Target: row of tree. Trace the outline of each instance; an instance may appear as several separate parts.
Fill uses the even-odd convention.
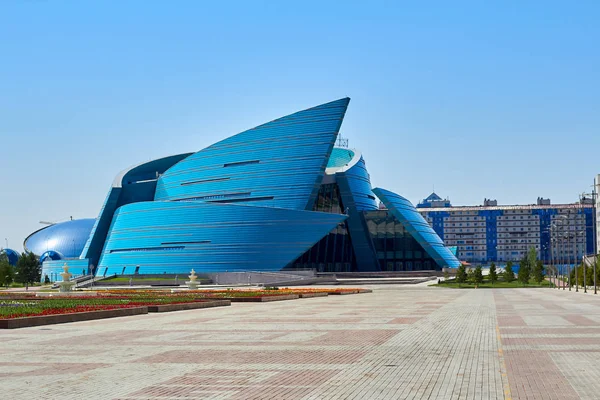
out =
[[[545,276],[545,270],[544,265],[542,260],[538,260],[536,248],[531,247],[527,255],[521,260],[518,274],[518,278],[519,282],[526,284],[532,279],[539,284],[544,280]]]
[[[508,261],[502,276],[503,280],[507,282],[512,282],[516,279],[524,285],[528,284],[532,278],[539,285],[544,279],[544,266],[542,261],[537,259],[537,252],[535,248],[531,248],[526,256],[520,262],[520,267],[516,278],[513,270],[513,266],[512,262]],[[464,265],[460,265],[457,271],[456,278],[456,282],[460,284],[468,282],[475,284],[479,284],[483,283],[482,267],[478,266],[474,269],[467,270]],[[491,262],[488,279],[492,285],[496,283],[499,278],[495,264]]]
[[[575,268],[571,269],[570,274],[570,279],[571,285],[579,284],[581,287],[584,283],[584,270],[583,263]],[[594,282],[594,270],[593,266],[585,266],[585,283],[589,286],[593,286]],[[596,281],[600,283],[600,257],[599,255],[596,261],[597,265],[596,270]]]
[[[27,289],[29,285],[40,281],[41,275],[41,271],[38,258],[32,253],[22,253],[15,267],[10,264],[6,254],[0,254],[0,286],[8,286],[14,282],[24,284]]]

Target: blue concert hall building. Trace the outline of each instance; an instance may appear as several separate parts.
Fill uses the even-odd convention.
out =
[[[458,266],[459,262],[409,201],[395,193],[379,188],[372,189],[364,158],[358,150],[335,146],[350,99],[344,98],[280,118],[230,137],[197,152],[174,155],[140,164],[121,172],[114,180],[98,217],[93,220],[76,220],[43,229],[26,238],[25,248],[44,256],[42,276],[56,273],[65,261],[99,276],[149,274],[187,274],[193,267],[199,274],[225,271],[282,271],[307,268],[322,272],[357,272],[431,270]]]

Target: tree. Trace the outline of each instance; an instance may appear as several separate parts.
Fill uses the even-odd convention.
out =
[[[509,283],[515,280],[515,276],[514,272],[512,268],[512,262],[510,261],[508,261],[505,268],[504,274],[504,280]]]
[[[36,255],[32,253],[22,253],[22,254],[17,263],[16,270],[16,277],[18,282],[25,284],[27,290],[29,285],[35,282],[39,282],[41,277],[41,272],[38,259]]]
[[[529,264],[529,260],[527,256],[524,256],[521,260],[518,275],[518,281],[525,285],[529,283],[531,272],[530,266]]]
[[[574,285],[577,283],[582,287],[584,283],[584,268],[582,263],[578,266],[573,268],[570,274],[571,280],[571,284]],[[593,286],[593,266],[591,267],[586,266],[585,271],[585,283],[589,286]],[[596,273],[599,280],[600,281],[599,275],[599,271],[598,264],[596,269],[597,269]]]
[[[474,269],[472,277],[473,281],[476,285],[480,284],[483,282],[483,278],[482,269],[481,265],[479,265]]]
[[[530,272],[534,267],[535,269],[535,265],[538,260],[537,253],[537,249],[536,251],[535,247],[531,247],[528,252],[527,257],[527,263],[530,269]]]
[[[535,282],[539,284],[544,280],[544,266],[542,261],[541,260],[537,260],[534,265],[532,272],[532,275]]]
[[[494,262],[492,262],[490,266],[489,273],[488,277],[492,285],[498,280],[498,274],[497,276],[496,266]]]
[[[473,283],[474,283],[474,269],[472,268],[468,268],[467,271],[467,281]]]
[[[456,282],[460,284],[465,283],[467,279],[467,274],[465,266],[462,263],[458,268],[456,276]]]
[[[0,286],[6,285],[7,287],[13,282],[14,276],[14,268],[8,261],[7,257],[2,257],[0,260]]]

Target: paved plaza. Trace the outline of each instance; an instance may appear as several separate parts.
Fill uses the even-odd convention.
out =
[[[3,399],[386,399],[594,399],[600,397],[600,296],[550,289],[457,290],[399,285],[372,286],[374,293],[265,303],[236,303],[229,307],[145,315],[21,329],[0,331],[0,372]]]

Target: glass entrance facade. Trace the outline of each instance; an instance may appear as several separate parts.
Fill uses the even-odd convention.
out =
[[[435,262],[411,234],[406,229],[402,223],[397,220],[388,210],[367,211],[364,214],[370,235],[373,241],[379,265],[382,271],[412,271],[437,269]]]

